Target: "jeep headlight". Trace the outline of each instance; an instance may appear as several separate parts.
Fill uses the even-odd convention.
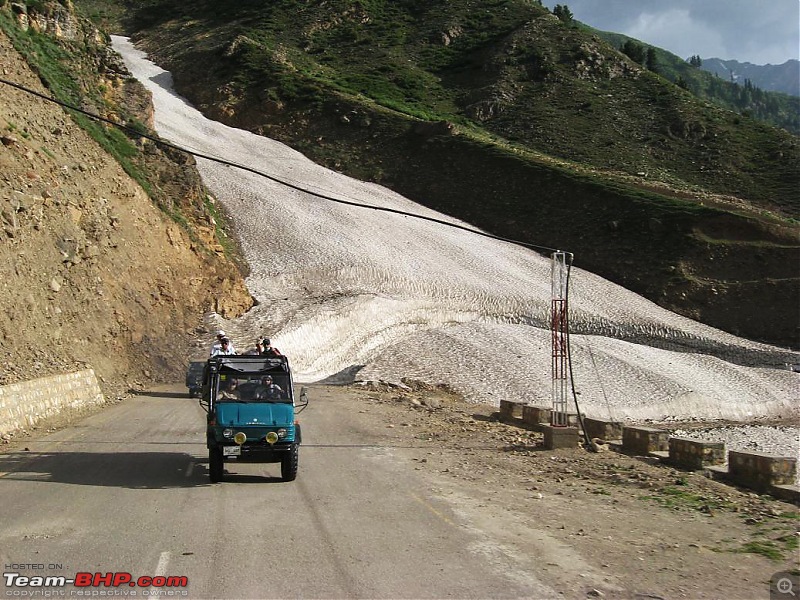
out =
[[[231,438],[234,434],[233,430],[229,428],[227,428],[222,431],[223,438]]]
[[[269,444],[273,444],[277,442],[279,438],[278,434],[274,431],[270,431],[266,436],[266,440]]]
[[[241,445],[242,445],[246,442],[247,438],[246,434],[243,432],[237,432],[234,436],[234,440],[236,444]]]
[[[287,436],[287,429],[283,428],[281,428],[277,430],[277,432],[278,438],[283,439]]]

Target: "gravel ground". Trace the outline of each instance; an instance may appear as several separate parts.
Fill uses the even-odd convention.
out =
[[[404,377],[447,386],[472,402],[496,405],[505,398],[547,405],[551,403],[551,261],[524,248],[422,220],[329,202],[245,171],[198,158],[198,166],[207,186],[230,214],[252,272],[247,285],[259,304],[244,317],[228,322],[213,314],[210,322],[227,330],[241,350],[260,335],[268,335],[276,346],[292,358],[298,381],[346,382],[356,380],[399,382]],[[783,367],[800,361],[797,353],[742,339],[671,313],[635,294],[586,271],[571,270],[570,305],[572,363],[582,411],[587,415],[625,420],[727,420],[743,422],[766,417],[797,420],[798,375]],[[124,38],[112,39],[132,73],[152,91],[157,133],[178,145],[249,167],[317,193],[459,223],[376,185],[360,182],[318,166],[282,144],[207,120],[171,91],[171,76],[149,61]],[[798,428],[747,427],[736,434],[782,453],[796,453]],[[202,356],[206,349],[204,340],[197,353]]]

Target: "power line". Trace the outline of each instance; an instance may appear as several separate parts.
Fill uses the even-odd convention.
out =
[[[202,153],[188,149],[147,134],[133,128],[58,100],[16,83],[0,78],[0,83],[8,85],[17,89],[81,114],[98,121],[106,123],[132,134],[152,141],[162,146],[176,150],[198,158],[207,160],[255,174],[289,188],[311,196],[348,206],[363,208],[414,218],[461,230],[484,237],[526,247],[531,249],[557,253],[557,249],[499,236],[440,219],[391,208],[378,206],[335,197],[311,190],[250,167],[218,157]]]

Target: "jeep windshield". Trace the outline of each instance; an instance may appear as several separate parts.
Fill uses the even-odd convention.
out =
[[[216,396],[217,402],[223,403],[228,402],[257,403],[265,402],[284,403],[292,403],[290,391],[291,383],[287,374],[274,373],[268,374],[223,373],[219,376]]]

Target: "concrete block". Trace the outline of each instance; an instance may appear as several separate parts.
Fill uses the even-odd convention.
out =
[[[551,413],[551,409],[538,406],[524,406],[522,412],[522,419],[524,423],[536,425],[544,423],[550,423]]]
[[[517,401],[505,400],[500,400],[500,415],[501,419],[509,420],[523,417],[523,403]]]
[[[585,433],[591,438],[598,438],[604,440],[618,440],[622,439],[623,424],[620,422],[584,417],[583,421]]]
[[[549,422],[555,426],[564,426],[564,418],[566,421],[566,425],[570,427],[578,427],[579,421],[577,413],[570,412],[566,413],[566,419],[563,413],[557,413],[551,410],[550,413],[550,418]],[[557,424],[556,419],[561,419]]]
[[[725,464],[726,457],[724,442],[712,442],[686,438],[670,437],[668,441],[669,445],[669,462],[674,465],[690,469],[699,470],[708,466]]]
[[[769,488],[770,495],[785,501],[795,503],[800,503],[800,487],[796,485],[776,485]]]
[[[654,451],[668,451],[669,447],[668,439],[669,435],[667,431],[653,428],[641,427],[624,426],[622,433],[622,449],[624,453],[635,455],[645,456]]]
[[[544,424],[541,426],[544,434],[544,447],[550,450],[562,448],[576,448],[579,440],[579,433],[577,427],[555,427],[551,425]]]
[[[772,486],[794,485],[797,473],[797,458],[784,457],[762,453],[737,451],[729,451],[728,456],[728,477],[735,483],[759,491],[769,491]]]

